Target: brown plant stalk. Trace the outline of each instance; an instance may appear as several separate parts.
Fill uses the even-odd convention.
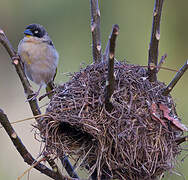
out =
[[[162,94],[165,96],[167,96],[172,90],[183,75],[187,70],[188,68],[188,59],[185,63],[176,74],[175,76],[169,84],[163,91]]]
[[[110,57],[108,59],[108,78],[106,82],[105,100],[105,104],[107,109],[108,110],[112,109],[111,97],[114,91],[115,85],[114,68],[114,59],[115,53],[116,39],[119,32],[119,26],[116,24],[115,24],[112,29],[112,32],[109,39],[109,55],[106,56]]]
[[[92,48],[93,58],[93,62],[97,62],[101,61],[102,57],[101,43],[100,30],[100,10],[98,4],[98,0],[90,0],[91,19],[91,24],[92,40]]]
[[[157,80],[157,68],[156,68],[158,64],[158,49],[160,37],[160,26],[161,18],[162,8],[164,0],[156,0],[155,3],[153,14],[153,22],[152,27],[151,38],[149,46],[148,64],[148,74],[150,82],[153,82]]]

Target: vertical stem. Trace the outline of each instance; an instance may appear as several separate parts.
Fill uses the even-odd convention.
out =
[[[113,26],[111,35],[109,41],[109,51],[108,68],[108,78],[106,84],[105,101],[106,106],[107,110],[110,110],[112,107],[112,105],[110,101],[112,95],[114,91],[115,84],[114,69],[114,59],[115,53],[116,39],[119,32],[119,27],[117,24]]]
[[[98,0],[90,0],[91,17],[91,24],[92,40],[92,48],[93,58],[93,62],[97,62],[101,61],[102,57],[101,43],[100,30],[100,12],[98,4]]]
[[[149,46],[148,64],[148,74],[150,82],[153,82],[157,80],[157,74],[158,56],[158,48],[160,37],[160,23],[161,19],[162,7],[164,0],[155,0],[155,4],[153,14],[153,22],[152,27],[151,38]]]

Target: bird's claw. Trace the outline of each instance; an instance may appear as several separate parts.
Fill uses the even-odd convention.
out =
[[[27,98],[26,102],[28,102],[36,100],[36,99],[39,94],[38,92],[34,93],[31,95],[33,97]]]
[[[19,65],[18,64],[20,60],[20,56],[17,54],[10,59],[12,59],[12,63],[15,65]]]

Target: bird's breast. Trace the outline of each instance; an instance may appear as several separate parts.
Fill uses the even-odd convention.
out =
[[[23,41],[19,43],[18,50],[18,54],[20,55],[22,62],[23,60],[26,75],[30,78],[29,79],[33,81],[38,84],[45,84],[52,80],[56,72],[56,70],[58,62],[58,54],[54,47],[42,42]]]

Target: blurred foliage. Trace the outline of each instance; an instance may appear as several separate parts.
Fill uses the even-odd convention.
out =
[[[0,26],[6,33],[13,46],[16,48],[20,40],[23,36],[24,27],[31,23],[38,23],[43,25],[47,30],[60,54],[60,60],[56,82],[63,83],[68,79],[64,73],[78,71],[81,63],[88,64],[92,62],[90,23],[89,1],[77,0],[18,0],[14,1],[10,0],[0,0]],[[120,28],[120,34],[118,38],[116,53],[116,58],[120,60],[126,59],[130,63],[147,65],[147,61],[148,49],[151,31],[153,6],[154,6],[154,0],[131,1],[127,0],[118,1],[112,0],[105,0],[100,1],[101,17],[101,31],[103,51],[113,24],[119,24]],[[188,55],[188,38],[187,34],[188,30],[188,25],[187,21],[188,17],[187,10],[188,2],[185,0],[180,1],[165,1],[162,15],[160,47],[159,58],[165,53],[169,56],[163,66],[178,69],[183,65]],[[0,96],[1,102],[0,107],[4,109],[11,121],[13,121],[31,116],[30,109],[25,101],[23,89],[4,49],[1,46],[0,51],[1,66],[0,64]],[[3,129],[0,129],[1,150],[0,159],[0,179],[12,180],[19,176],[28,167],[16,151]],[[187,108],[188,102],[187,92],[188,84],[186,83],[188,76],[186,73],[172,93],[177,104],[178,113],[184,123],[188,125],[186,121],[188,114]],[[16,130],[29,150],[37,157],[40,150],[40,144],[34,140],[32,129],[31,122],[27,122],[15,126]],[[159,74],[159,79],[167,83],[173,78],[174,72],[162,70]],[[186,158],[182,164],[179,171],[188,179],[188,174],[186,168],[188,161]],[[29,179],[49,179],[34,170],[33,170]],[[176,175],[168,175],[164,179],[184,179]],[[41,105],[45,104],[44,100]]]

